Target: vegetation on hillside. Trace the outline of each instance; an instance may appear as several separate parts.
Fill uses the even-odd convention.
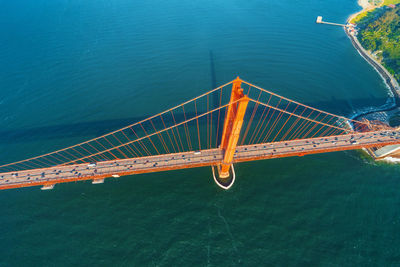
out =
[[[384,1],[383,5],[398,4],[400,3],[400,0],[384,0]]]
[[[375,10],[375,8],[386,6],[394,4],[400,4],[400,0],[369,0],[369,2],[372,6],[372,7],[359,13],[358,15],[351,19],[350,23],[358,23],[367,16],[367,15]]]
[[[369,11],[363,12],[356,16],[351,22],[352,23],[356,23],[354,24],[361,25],[367,23],[368,23],[379,17],[386,11],[386,7],[381,7],[383,8],[376,8],[371,11]]]
[[[386,7],[378,8],[371,12],[361,20],[357,24],[360,29],[357,37],[365,49],[370,50],[395,77],[399,82],[400,78],[400,5],[398,5],[394,8],[390,8]]]

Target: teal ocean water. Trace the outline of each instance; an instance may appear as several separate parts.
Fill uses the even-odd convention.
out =
[[[387,101],[388,91],[379,75],[357,53],[341,28],[317,25],[315,21],[317,15],[323,15],[326,20],[344,22],[349,15],[359,9],[355,0],[300,1],[296,0],[247,0],[159,1],[110,0],[0,1],[0,162],[4,163],[47,152],[91,138],[159,112],[233,79],[238,75],[246,80],[298,101],[345,116],[370,107],[382,105]],[[399,166],[372,162],[356,151],[236,164],[237,181],[231,190],[224,192],[213,183],[210,168],[202,168],[132,176],[108,180],[99,186],[84,182],[57,185],[53,191],[41,191],[38,187],[0,191],[0,266],[233,266],[398,266],[400,262],[400,199]]]

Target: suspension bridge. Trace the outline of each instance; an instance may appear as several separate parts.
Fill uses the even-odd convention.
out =
[[[95,183],[102,183],[105,178],[136,174],[198,167],[211,166],[215,182],[224,189],[230,188],[234,182],[235,176],[233,164],[248,161],[295,156],[365,148],[379,148],[387,145],[400,144],[400,130],[386,126],[378,122],[353,120],[314,108],[289,99],[238,78],[230,82],[165,111],[117,130],[81,143],[38,156],[6,164],[0,165],[0,189],[7,189],[43,185],[42,189],[52,189],[56,183],[91,180]]]

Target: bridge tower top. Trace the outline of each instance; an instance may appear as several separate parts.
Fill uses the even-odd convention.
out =
[[[227,110],[223,128],[223,130],[220,147],[226,150],[229,141],[228,138],[232,130],[233,123],[237,112],[238,103],[239,99],[240,99],[244,97],[243,89],[241,87],[242,81],[238,76],[232,83],[232,89],[228,108]]]

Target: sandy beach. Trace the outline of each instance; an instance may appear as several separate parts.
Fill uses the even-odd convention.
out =
[[[372,4],[368,2],[370,1],[366,0],[358,0],[358,4],[364,9],[368,9],[376,7]]]
[[[350,15],[347,20],[347,22],[351,22],[351,20],[360,14],[360,13],[371,10],[377,7],[379,7],[369,3],[369,1],[367,0],[359,0],[357,1],[358,5],[362,7],[362,11],[361,9],[360,11]]]

